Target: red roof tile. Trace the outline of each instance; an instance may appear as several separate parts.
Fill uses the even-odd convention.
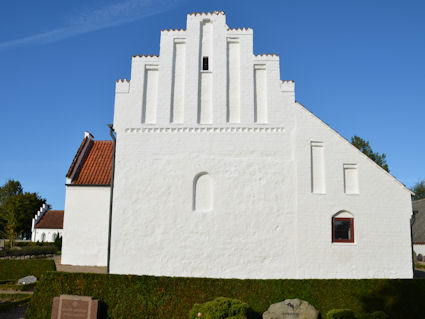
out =
[[[110,185],[111,181],[112,158],[113,152],[113,141],[92,141],[89,149],[81,165],[81,169],[79,170],[78,174],[71,183],[79,185]]]
[[[64,211],[62,210],[50,210],[46,212],[35,226],[35,228],[41,228],[46,229],[44,228],[53,229],[63,229],[63,225]]]

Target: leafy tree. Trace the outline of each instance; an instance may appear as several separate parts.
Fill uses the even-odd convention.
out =
[[[21,185],[19,181],[17,181],[9,179],[1,188],[0,186],[0,236],[5,235],[6,226],[7,222],[10,218],[4,208],[4,203],[8,198],[16,195],[22,193],[23,190]]]
[[[0,205],[3,205],[4,201],[8,198],[22,193],[23,189],[19,181],[15,181],[15,180],[10,179],[1,187],[0,188]]]
[[[9,205],[9,201],[6,200],[5,211],[6,212],[5,216],[5,220],[6,220],[4,233],[5,233],[7,238],[9,239],[10,247],[13,247],[13,242],[17,235],[16,229],[17,229],[16,211],[14,209],[13,205]]]
[[[389,172],[388,163],[387,165],[386,158],[386,154],[384,153],[381,154],[377,152],[373,152],[373,151],[369,143],[369,141],[367,141],[355,135],[351,139],[351,143],[363,153],[366,155],[384,169],[388,172]]]
[[[17,232],[20,237],[25,238],[31,238],[31,225],[32,219],[41,206],[46,203],[46,200],[42,198],[36,193],[25,192],[14,197],[15,201],[15,206],[17,209]]]
[[[425,180],[423,180],[418,182],[410,189],[416,194],[413,196],[413,200],[425,199]]]
[[[12,180],[8,180],[4,185],[0,187],[0,234],[3,235],[12,240],[18,237],[23,238],[31,238],[31,222],[33,217],[38,210],[47,201],[42,198],[36,193],[24,192],[20,182]]]

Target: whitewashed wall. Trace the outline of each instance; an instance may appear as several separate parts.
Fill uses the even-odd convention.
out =
[[[32,241],[37,242],[37,241],[42,242],[54,242],[55,239],[58,234],[61,236],[63,235],[63,229],[48,229],[38,228],[34,228],[34,230],[32,236]],[[43,233],[45,237],[43,241]]]
[[[295,234],[294,221],[295,198],[293,192],[295,177],[295,168],[287,149],[276,150],[274,145],[278,143],[285,144],[289,142],[288,132],[202,132],[195,133],[172,132],[166,133],[141,133],[121,135],[118,144],[114,196],[111,271],[117,273],[133,273],[138,274],[225,277],[280,277],[284,268],[286,277],[294,276],[295,272],[293,239]],[[210,209],[193,209],[193,189],[194,179],[200,172],[208,172],[212,183],[213,202]]]
[[[110,187],[94,186],[66,186],[65,210],[64,219],[64,228],[62,248],[62,264],[80,265],[106,266],[107,260],[107,247],[108,231],[109,213]]]
[[[114,120],[117,137],[117,155],[113,211],[111,269],[112,273],[237,278],[412,278],[409,218],[411,214],[410,194],[407,189],[295,101],[293,81],[280,81],[279,57],[272,55],[253,55],[253,33],[251,29],[227,29],[224,13],[187,15],[187,30],[165,30],[161,32],[160,57],[133,57],[131,81],[117,81]],[[331,217],[343,209],[354,215],[355,243],[333,244],[331,240]],[[210,186],[203,185],[198,196],[195,189],[197,175],[208,173]],[[201,71],[203,55],[210,58],[210,71]],[[200,195],[206,209],[197,209],[193,199]],[[311,158],[312,146],[318,146],[317,157]],[[312,161],[316,168],[312,176]]]
[[[298,203],[298,211],[297,242],[301,260],[298,269],[298,278],[412,278],[410,223],[410,218],[412,213],[410,192],[391,176],[299,104],[295,103],[291,107],[297,111],[297,134],[296,147]],[[342,210],[349,211],[354,217],[355,243],[332,243],[331,220],[333,215]],[[324,155],[324,166],[323,171],[325,190],[321,195],[312,192],[311,158],[310,141],[319,141],[323,143]],[[356,164],[358,176],[358,194],[345,194],[344,175],[344,164]],[[390,246],[391,253],[387,253]]]

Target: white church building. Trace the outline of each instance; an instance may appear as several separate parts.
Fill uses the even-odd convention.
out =
[[[57,237],[63,235],[63,228],[64,210],[50,210],[46,204],[43,204],[41,208],[37,212],[32,219],[31,236],[31,241],[36,242],[54,242]]]
[[[132,56],[131,80],[117,80],[113,126],[116,134],[115,170],[113,185],[110,261],[110,272],[120,274],[231,278],[413,278],[410,224],[412,210],[411,191],[295,100],[294,81],[281,80],[278,55],[272,54],[253,55],[253,30],[249,28],[228,28],[224,12],[188,14],[186,30],[161,30],[160,56]],[[97,141],[87,132],[67,175],[62,264],[107,266],[113,143],[109,141]]]

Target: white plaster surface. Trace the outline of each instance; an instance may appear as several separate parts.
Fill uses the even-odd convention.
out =
[[[37,241],[42,242],[54,242],[55,239],[58,234],[61,236],[63,235],[63,229],[59,229],[35,228],[34,229],[32,233],[32,241],[37,242]],[[43,238],[43,233],[44,235],[44,241]]]
[[[410,235],[411,202],[409,190],[364,155],[295,100],[294,82],[280,80],[279,57],[272,55],[253,56],[252,29],[227,29],[224,14],[187,15],[187,30],[161,32],[160,57],[133,57],[131,80],[128,92],[118,83],[116,92],[114,124],[117,134],[116,169],[113,207],[111,273],[128,274],[236,278],[412,278]],[[97,253],[103,261],[103,249],[87,239],[103,235],[107,225],[94,229],[81,241],[71,242],[80,231],[68,232],[67,225],[72,225],[72,219],[101,213],[87,208],[81,213],[67,201],[64,244],[72,251],[63,256],[64,261],[78,260],[83,253],[85,263]],[[184,118],[179,116],[179,123],[170,123],[171,114],[174,43],[177,38],[185,43],[184,73],[177,76],[186,82],[178,88],[185,93],[178,98],[184,101]],[[158,84],[155,123],[143,124],[141,120],[146,65],[158,63]],[[193,182],[196,175],[203,172],[208,173],[213,183],[212,209],[208,211],[193,210]],[[348,211],[354,218],[355,243],[332,243],[332,216],[341,211]],[[320,166],[321,194],[312,193],[312,141],[323,145]],[[346,194],[344,188],[344,167],[347,163],[356,165],[358,194]],[[239,104],[240,123],[228,123],[228,98],[233,109]],[[211,69],[209,73],[201,73],[201,54],[209,54]],[[228,36],[239,43],[239,58],[234,50],[228,58],[227,46]],[[239,79],[240,95],[227,92],[229,79]],[[211,27],[202,40],[205,46],[200,46],[201,25],[206,18]],[[241,73],[236,76],[227,74],[228,70]],[[84,253],[77,250],[84,244]],[[210,51],[204,53],[206,42]]]
[[[358,184],[358,179],[357,166],[352,164],[344,164],[344,185],[345,193],[348,194],[357,194],[359,193]]]
[[[89,265],[96,266],[106,266],[107,262],[107,245],[108,233],[109,211],[110,191],[110,187],[94,186],[66,186],[65,210],[64,219],[64,228],[62,248],[62,264],[67,264],[83,266]]]

